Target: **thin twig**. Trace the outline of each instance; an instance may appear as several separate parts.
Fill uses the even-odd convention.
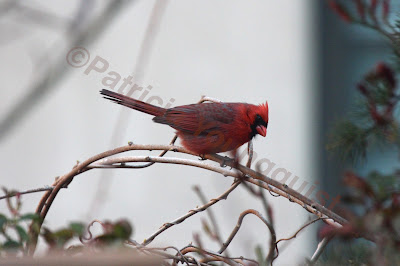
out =
[[[101,221],[97,220],[93,220],[92,222],[87,225],[87,229],[86,229],[88,233],[89,236],[88,237],[84,237],[83,235],[79,237],[80,242],[83,243],[85,242],[83,241],[88,241],[92,240],[93,236],[90,229],[94,224],[94,223],[98,223],[104,227],[103,223]]]
[[[174,261],[178,261],[186,263],[188,265],[196,265],[209,266],[209,264],[203,263],[199,263],[195,258],[188,256],[183,255],[180,251],[180,250],[175,247],[157,248],[152,248],[141,246],[134,246],[133,247],[142,252],[147,252],[144,254],[150,254],[160,256],[166,258],[166,259],[170,259]],[[177,250],[178,255],[173,255],[166,252],[164,251],[168,249],[172,249]]]
[[[274,225],[274,221],[273,212],[271,207],[268,203],[262,187],[260,185],[258,193],[257,192],[253,192],[261,201],[265,211],[267,218],[273,227]],[[257,164],[256,166],[256,170],[257,172],[261,172],[260,165],[261,164]],[[273,196],[275,195],[270,194]],[[261,182],[260,180],[259,182]]]
[[[270,190],[267,185],[265,188],[287,198],[294,202],[303,206],[306,210],[319,216],[321,213],[326,216],[338,223],[336,226],[346,224],[348,220],[346,220],[337,214],[318,203],[306,197],[300,193],[286,185],[281,183],[258,172],[239,164],[237,165],[232,161],[228,161],[222,156],[215,154],[204,155],[204,159],[209,159],[219,163],[225,163],[225,165],[237,169],[251,178],[259,180],[270,185]]]
[[[207,257],[204,259],[200,260],[200,262],[220,261],[224,262],[229,265],[237,265],[237,262],[232,259],[227,257],[220,254],[215,253],[207,250],[196,247],[192,245],[190,245],[186,247],[182,249],[181,248],[181,253],[185,255],[186,254],[191,252],[195,252],[195,253],[207,255],[213,257],[211,258]]]
[[[238,219],[238,220],[237,224],[224,244],[219,250],[218,253],[222,253],[229,245],[239,230],[242,224],[244,217],[249,214],[252,214],[258,217],[268,228],[271,234],[271,239],[274,241],[270,241],[274,243],[276,242],[276,234],[274,229],[270,224],[258,211],[251,209],[250,209],[241,213]]]
[[[134,245],[133,243],[133,248],[143,252],[144,251],[156,254],[164,257],[168,259],[173,259],[174,261],[178,261],[186,263],[188,265],[201,265],[209,266],[210,264],[202,262],[197,261],[194,257],[188,256],[183,254],[182,251],[183,250],[189,247],[199,249],[199,248],[192,245],[189,245],[185,247],[180,250],[177,248],[172,246],[164,247],[149,247],[141,245]],[[168,253],[162,252],[167,250],[169,249],[174,249],[177,253],[177,255],[172,255]],[[205,253],[207,253],[215,255],[215,256],[224,258],[226,257],[219,254],[212,253],[214,252],[204,250]],[[253,261],[254,260],[243,258],[245,260]],[[239,259],[237,258],[227,258],[230,259]],[[131,244],[132,246],[132,243],[128,243]],[[187,252],[188,253],[192,251]],[[177,264],[172,264],[175,265]]]
[[[177,253],[178,255],[182,257],[183,261],[188,265],[189,265],[189,261],[186,258],[181,252],[178,248],[171,246],[166,247],[164,249],[165,251],[169,249],[174,249]],[[175,263],[175,260],[174,261]]]
[[[333,237],[331,235],[330,237],[326,237],[321,240],[318,244],[317,248],[311,258],[309,262],[308,262],[310,266],[314,265],[322,253],[329,242]]]
[[[221,200],[226,199],[229,194],[242,182],[239,180],[232,184],[232,186],[226,191],[218,197],[215,199],[211,199],[208,203],[189,211],[186,215],[180,217],[169,223],[165,223],[162,227],[146,239],[143,241],[142,245],[145,246],[149,244],[160,234],[169,228],[173,226],[182,222],[195,214],[203,211]]]
[[[214,154],[206,154],[203,158],[214,161],[220,165],[223,164],[239,170],[241,173],[231,170],[227,170],[220,166],[215,166],[191,160],[174,158],[146,157],[138,157],[122,158],[118,162],[118,158],[106,159],[110,162],[114,162],[123,163],[133,159],[142,162],[149,162],[176,163],[190,165],[206,169],[220,173],[224,175],[239,178],[242,174],[246,174],[244,180],[251,183],[283,196],[300,205],[310,212],[322,218],[331,218],[324,221],[337,227],[348,222],[345,219],[287,186],[251,169],[237,163],[232,160],[228,161],[222,156]],[[121,147],[98,154],[78,164],[68,173],[61,177],[53,184],[54,188],[52,191],[47,191],[43,196],[37,208],[36,213],[40,215],[41,222],[43,222],[54,200],[61,188],[65,187],[72,181],[74,177],[90,169],[89,165],[93,164],[91,167],[101,167],[124,168],[128,166],[124,165],[107,165],[104,160],[101,165],[99,162],[100,160],[117,154],[133,150],[168,150],[198,156],[198,155],[182,147],[170,145],[144,145],[133,144]],[[32,242],[29,246],[29,252],[32,253],[36,247],[37,232],[30,227],[30,231]],[[39,222],[39,227],[42,225]]]
[[[248,155],[248,160],[246,164],[246,167],[251,168],[251,165],[253,157],[254,152],[253,151],[253,143],[251,139],[248,143],[248,149],[247,147]]]
[[[136,64],[132,76],[136,77],[136,83],[140,82],[144,75],[143,70],[148,63],[148,60],[151,54],[152,47],[160,25],[162,17],[165,12],[168,1],[162,1],[160,2],[156,2],[153,8],[147,27],[143,41],[142,41],[139,53],[138,53],[140,57]],[[100,182],[101,186],[98,186],[90,208],[92,214],[104,202],[102,199],[106,198],[107,193],[110,181],[109,176],[102,173],[100,177]],[[113,147],[117,145],[116,140],[120,140],[122,137],[122,133],[126,131],[126,125],[125,121],[127,121],[130,110],[122,108],[112,134],[111,141]],[[130,166],[130,168],[137,169],[143,169],[151,166],[156,162],[150,162],[143,164]],[[198,103],[202,103],[207,101],[214,102],[221,102],[220,100],[204,96],[202,96]],[[176,133],[168,145],[174,145],[178,137]],[[168,150],[164,150],[157,156],[162,157],[169,151]]]
[[[221,245],[223,245],[223,241],[222,239],[220,230],[214,214],[211,208],[207,208],[207,213],[211,222],[212,228],[211,232],[214,239]],[[199,186],[195,186],[193,189],[201,200],[202,204],[207,204],[207,201],[205,196],[201,190]],[[226,249],[225,253],[229,258],[229,253]],[[239,183],[241,183],[240,180]]]
[[[3,196],[0,196],[0,200],[17,196],[17,195],[21,195],[33,193],[48,191],[50,191],[54,189],[54,187],[50,186],[45,186],[41,188],[31,189],[23,191],[12,191],[12,192],[7,194]]]
[[[90,169],[99,168],[103,169],[126,168],[130,168],[135,167],[127,164],[127,163],[136,162],[149,162],[160,163],[175,164],[191,166],[201,168],[219,173],[225,176],[240,176],[237,172],[202,162],[202,161],[179,158],[166,157],[150,156],[133,156],[129,157],[107,158],[106,160],[95,163],[89,165],[84,169]]]
[[[197,245],[198,253],[204,260],[205,258],[206,260],[207,256],[206,252],[203,251],[205,250],[200,236],[198,233],[194,233],[193,236],[193,240],[196,245]]]
[[[279,239],[276,243],[277,244],[282,241],[287,241],[297,237],[298,234],[304,229],[310,225],[320,220],[321,220],[321,218],[317,218],[315,219],[310,221],[305,224],[301,227],[291,236],[287,238],[283,238]]]

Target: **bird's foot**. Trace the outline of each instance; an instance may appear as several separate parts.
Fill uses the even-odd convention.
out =
[[[230,165],[232,170],[232,168],[236,168],[237,169],[239,165],[239,158],[237,154],[237,150],[235,149],[230,152],[232,156],[232,158],[225,156],[224,163],[227,157],[228,159],[233,161],[234,162]]]
[[[200,157],[199,160],[201,161],[208,160],[205,158],[205,154],[200,154],[199,157]]]
[[[232,164],[231,162],[230,166],[231,171],[233,168],[238,169],[239,163],[238,159],[237,157],[233,158],[233,159],[227,156],[226,155],[221,163],[221,167],[225,167],[227,166],[226,162],[228,161],[232,161]]]
[[[244,174],[240,175],[238,176],[240,177],[235,178],[233,183],[232,184],[238,181],[242,181],[241,182],[248,180],[248,176],[247,176]]]
[[[233,160],[229,157],[227,156],[224,156],[220,164],[221,167],[226,167],[227,166],[226,162],[231,161],[229,160]]]

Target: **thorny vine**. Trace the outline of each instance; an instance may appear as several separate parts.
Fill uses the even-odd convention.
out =
[[[229,189],[216,198],[209,201],[201,206],[189,211],[186,215],[181,216],[173,221],[166,223],[158,230],[137,246],[147,250],[147,246],[160,234],[169,228],[178,224],[184,221],[188,218],[207,209],[221,200],[227,198],[229,194],[241,184],[245,182],[249,188],[252,184],[260,188],[257,194],[264,199],[264,206],[267,211],[267,219],[257,211],[253,210],[247,210],[240,215],[237,226],[233,230],[228,240],[223,243],[219,251],[215,254],[208,251],[202,251],[204,262],[200,262],[193,258],[187,258],[183,259],[179,252],[175,256],[175,260],[184,261],[206,265],[203,263],[220,260],[230,265],[233,263],[228,257],[222,257],[222,255],[215,255],[224,252],[240,228],[244,217],[248,214],[256,215],[268,228],[271,234],[270,249],[266,261],[271,262],[279,255],[277,245],[281,240],[276,241],[276,237],[271,216],[272,212],[262,193],[264,189],[272,193],[285,197],[298,204],[321,219],[328,223],[339,227],[346,222],[343,218],[313,201],[305,197],[287,186],[265,176],[260,173],[242,165],[238,165],[234,170],[235,163],[219,155],[205,155],[204,158],[218,164],[209,164],[203,161],[194,160],[169,157],[161,157],[167,153],[164,152],[158,156],[128,156],[130,157],[109,158],[110,156],[133,150],[157,150],[178,152],[196,156],[190,152],[181,147],[172,145],[142,145],[129,143],[129,145],[110,150],[92,157],[78,164],[68,173],[60,177],[49,188],[53,188],[44,194],[36,210],[42,221],[46,218],[48,212],[59,191],[63,188],[67,188],[69,184],[73,181],[74,177],[89,170],[99,168],[132,168],[136,166],[129,164],[138,162],[151,163],[159,163],[178,164],[192,166],[201,168],[219,173],[225,176],[230,176],[236,178],[236,180]],[[191,246],[184,250],[183,255],[189,252],[198,252],[200,248]],[[29,247],[29,254],[33,254],[36,248],[36,241],[33,241]],[[33,240],[37,240],[37,231],[29,230]],[[229,170],[223,163],[234,168]]]
[[[164,156],[169,152],[181,153],[196,157],[199,156],[174,144],[177,139],[176,135],[168,145],[143,145],[130,143],[124,146],[98,154],[82,162],[78,162],[69,173],[57,178],[52,185],[39,189],[10,194],[4,197],[8,198],[17,195],[43,191],[45,192],[37,207],[36,212],[39,217],[39,229],[46,217],[59,191],[69,185],[75,177],[89,170],[101,168],[124,168],[135,169],[148,167],[156,163],[178,164],[196,167],[215,172],[227,177],[236,178],[232,186],[219,196],[207,202],[199,187],[195,189],[204,204],[191,210],[186,214],[166,223],[141,243],[130,240],[125,243],[144,253],[160,256],[167,260],[173,260],[174,264],[180,262],[190,265],[207,265],[211,262],[220,261],[230,265],[240,265],[247,261],[258,264],[254,260],[238,257],[230,257],[228,252],[223,255],[241,227],[244,217],[248,215],[253,215],[259,218],[266,226],[270,233],[269,250],[265,260],[270,265],[279,256],[278,243],[295,238],[298,233],[311,224],[320,220],[333,226],[340,227],[346,223],[345,219],[330,210],[297,192],[286,185],[281,183],[262,174],[256,165],[257,171],[251,169],[253,149],[250,141],[247,149],[249,156],[246,166],[239,164],[233,160],[216,154],[204,155],[203,161]],[[152,248],[148,246],[156,237],[168,229],[181,223],[190,217],[207,209],[211,218],[213,237],[221,246],[217,252],[210,251],[200,246],[189,245],[181,249],[172,247],[162,248]],[[259,211],[250,209],[240,213],[237,224],[233,229],[227,240],[223,241],[217,225],[209,208],[224,199],[241,184],[262,201],[266,215],[266,219]],[[303,226],[291,237],[277,240],[272,212],[264,194],[265,189],[272,195],[285,197],[317,216],[317,218]],[[114,157],[116,155],[135,150],[162,151],[158,156],[136,156]],[[32,255],[36,249],[39,230],[34,229],[32,222],[29,232],[31,239],[26,253]],[[94,240],[89,228],[96,222],[102,223],[96,220],[89,225],[87,230],[89,235],[87,238],[81,237],[81,241],[84,245]],[[176,250],[176,254],[172,255],[166,252],[167,248]],[[194,253],[201,256],[201,260],[186,254]],[[203,97],[200,102],[218,100]],[[136,163],[146,163],[141,165]],[[258,192],[255,187],[259,188]]]
[[[218,173],[226,177],[230,176],[236,178],[231,187],[219,196],[190,211],[186,214],[174,220],[163,225],[140,244],[135,241],[131,241],[137,249],[162,256],[172,260],[195,265],[205,265],[213,261],[222,261],[229,265],[241,264],[243,260],[250,260],[243,258],[236,258],[220,255],[225,251],[240,228],[244,217],[249,214],[256,216],[266,225],[271,235],[269,245],[270,249],[265,260],[271,264],[278,255],[278,243],[286,239],[276,240],[276,235],[273,223],[272,210],[266,201],[264,190],[287,198],[301,206],[318,217],[314,222],[320,220],[338,227],[346,223],[345,219],[287,186],[276,181],[260,173],[240,164],[236,165],[234,161],[222,156],[214,154],[205,156],[203,161],[163,156],[169,151],[182,153],[193,156],[198,156],[183,148],[173,145],[142,145],[130,143],[128,145],[101,153],[75,165],[69,173],[57,178],[53,184],[44,188],[18,193],[8,194],[7,198],[25,193],[31,193],[41,191],[46,191],[38,205],[36,211],[40,218],[40,227],[60,190],[68,187],[75,177],[91,169],[104,168],[138,168],[131,163],[148,163],[144,167],[157,163],[179,164],[197,167]],[[227,198],[230,193],[241,184],[245,184],[248,189],[262,200],[267,215],[267,219],[259,212],[255,210],[245,210],[238,219],[238,223],[226,241],[222,243],[221,236],[217,233],[221,248],[216,253],[191,245],[179,251],[173,256],[161,249],[149,248],[148,245],[159,235],[171,227],[180,224],[188,218],[202,211],[209,210],[208,208],[222,200]],[[159,150],[163,152],[158,156],[141,156],[109,157],[133,150]],[[28,254],[33,254],[36,248],[38,231],[30,228],[29,233],[32,240],[28,248]],[[201,255],[201,260],[185,255],[193,252]],[[251,166],[251,155],[246,165]],[[249,142],[249,155],[252,151],[252,146]],[[311,223],[301,227],[299,232],[311,224]],[[88,239],[83,239],[87,241],[91,239],[90,229]],[[253,186],[259,187],[259,191],[255,190]],[[206,159],[214,164],[206,163]]]

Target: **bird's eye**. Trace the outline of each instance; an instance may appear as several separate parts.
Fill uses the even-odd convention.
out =
[[[259,125],[263,125],[266,126],[267,124],[262,117],[258,114],[256,114],[256,116],[255,123]]]

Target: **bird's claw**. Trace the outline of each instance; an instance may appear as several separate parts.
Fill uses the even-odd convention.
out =
[[[199,157],[200,157],[199,160],[201,161],[208,160],[206,159],[204,154],[200,154]]]
[[[221,167],[226,167],[227,166],[226,162],[230,160],[231,160],[231,158],[227,156],[224,156],[220,164]]]

